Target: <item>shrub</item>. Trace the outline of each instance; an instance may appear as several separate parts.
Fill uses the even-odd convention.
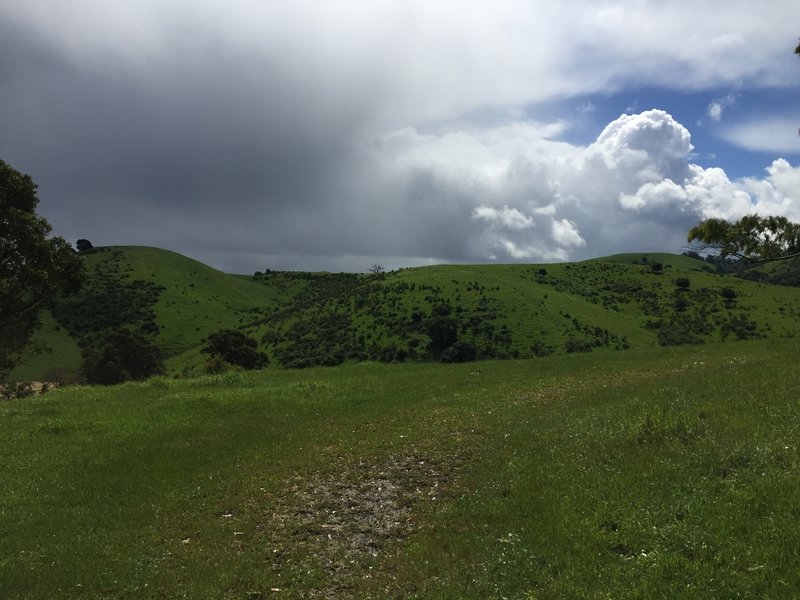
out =
[[[689,321],[672,320],[669,323],[663,324],[658,333],[658,341],[661,346],[675,346],[693,344],[702,344],[703,340]]]
[[[585,341],[572,338],[565,343],[565,351],[568,353],[573,353],[590,352],[592,347],[591,344]]]
[[[470,362],[476,359],[477,352],[475,347],[471,343],[462,341],[457,341],[443,352],[441,358],[441,362],[450,363],[455,363]]]
[[[681,277],[674,280],[676,288],[680,290],[684,290],[690,288],[690,279],[683,277]]]
[[[452,318],[444,316],[438,316],[430,319],[427,330],[429,336],[434,347],[445,349],[456,343],[458,336],[458,324],[456,320]]]
[[[258,341],[237,330],[223,329],[209,335],[202,351],[212,356],[217,355],[224,361],[232,365],[239,366],[246,369],[254,369],[266,366],[267,360],[266,354],[258,351]]]
[[[212,354],[208,359],[203,370],[208,374],[219,374],[228,371],[232,366],[227,362],[218,354]]]
[[[118,328],[108,332],[87,342],[82,351],[81,371],[88,383],[108,385],[120,383],[129,380],[140,380],[166,373],[160,349],[150,340],[140,333],[124,328]]]
[[[556,350],[553,346],[545,344],[540,341],[536,341],[531,346],[531,352],[534,356],[539,357],[544,357],[551,354]]]
[[[676,311],[681,312],[685,311],[689,307],[689,303],[684,297],[680,296],[674,299],[673,306]]]
[[[83,382],[79,371],[60,365],[56,365],[51,367],[50,367],[44,372],[42,377],[44,381],[54,384],[57,386],[77,384]]]

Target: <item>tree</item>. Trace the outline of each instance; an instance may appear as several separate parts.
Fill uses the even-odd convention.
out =
[[[794,223],[781,216],[771,216],[763,217],[753,214],[732,223],[722,219],[708,219],[701,222],[688,232],[688,243],[697,242],[701,252],[715,252],[722,258],[733,257],[751,265],[780,260],[784,260],[800,256],[800,224]]]
[[[240,331],[229,329],[223,329],[209,335],[203,348],[203,352],[210,354],[209,364],[218,364],[220,360],[215,360],[215,357],[219,357],[227,363],[247,369],[254,369],[264,367],[267,362],[267,356],[262,352],[258,352],[258,342]],[[218,369],[217,365],[213,368]]]
[[[441,362],[450,363],[455,363],[470,362],[475,360],[477,355],[477,351],[473,344],[465,341],[457,341],[443,352],[441,358]]]
[[[76,247],[79,252],[84,252],[89,250],[93,248],[92,244],[89,240],[85,239],[78,239],[76,243]]]
[[[374,275],[381,275],[385,273],[385,269],[382,264],[374,263],[369,267],[368,271]]]
[[[160,349],[149,339],[141,333],[125,328],[117,328],[109,331],[87,344],[82,351],[81,371],[88,382],[94,384],[110,385],[130,380],[141,380],[165,373],[165,368]]]
[[[458,340],[458,323],[455,318],[444,316],[435,316],[430,319],[427,326],[427,332],[431,340],[431,345],[436,348],[443,350],[455,344]]]
[[[677,289],[682,291],[686,290],[690,287],[691,283],[689,279],[685,277],[675,278],[674,283]]]
[[[46,220],[37,216],[35,211],[38,204],[35,185],[30,176],[21,173],[0,159],[0,341],[0,377],[4,377],[22,358],[33,333],[40,325],[39,313],[59,294],[77,291],[82,283],[84,272],[83,262],[64,239],[59,237],[48,237],[52,229]]]

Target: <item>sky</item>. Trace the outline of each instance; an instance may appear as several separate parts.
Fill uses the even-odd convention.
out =
[[[800,34],[800,3],[702,0],[283,0],[0,0],[0,159],[31,176],[39,186],[39,211],[67,241],[87,238],[95,245],[152,245],[180,252],[228,272],[247,273],[267,269],[363,271],[376,262],[389,269],[441,263],[570,262],[619,252],[685,251],[687,230],[705,217],[735,219],[749,213],[780,214],[800,221],[800,57],[794,54]]]

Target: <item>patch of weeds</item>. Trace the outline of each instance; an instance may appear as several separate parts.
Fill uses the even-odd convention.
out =
[[[212,375],[203,379],[203,382],[211,385],[225,387],[231,387],[243,384],[246,380],[246,376],[244,373],[236,371],[229,371],[213,375]]]
[[[300,381],[290,386],[293,391],[304,397],[317,397],[321,395],[331,393],[334,389],[334,387],[328,383],[315,381]]]
[[[715,461],[712,467],[712,471],[714,475],[722,479],[727,479],[749,468],[753,460],[752,452],[745,448],[737,448]]]
[[[155,377],[141,384],[148,389],[157,390],[167,390],[171,389],[175,387],[175,380],[164,377]]]
[[[39,431],[46,435],[61,435],[67,432],[67,431],[63,424],[53,421],[49,420],[39,425]]]
[[[645,411],[634,423],[632,427],[634,437],[639,445],[656,445],[666,443],[676,442],[687,444],[703,436],[707,431],[706,417],[702,413],[695,416],[686,411],[673,411],[651,409]]]

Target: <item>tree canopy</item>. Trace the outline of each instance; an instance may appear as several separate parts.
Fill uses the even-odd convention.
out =
[[[262,352],[258,352],[258,342],[240,331],[229,329],[223,329],[209,335],[203,348],[203,352],[210,354],[211,358],[218,357],[227,363],[247,369],[259,369],[267,364],[267,356]]]
[[[782,216],[761,216],[751,213],[732,223],[722,219],[708,219],[701,222],[688,232],[688,243],[698,242],[700,252],[707,251],[717,253],[721,259],[732,257],[753,264],[790,259],[800,256],[800,224],[794,223]],[[793,51],[800,56],[800,43]]]
[[[81,371],[88,382],[94,384],[111,385],[130,380],[141,380],[165,373],[165,368],[160,349],[149,339],[141,333],[124,328],[118,328],[106,332],[86,345],[82,351]]]
[[[7,374],[19,361],[28,344],[33,333],[40,324],[39,314],[58,293],[77,291],[83,279],[83,263],[65,240],[59,237],[48,237],[52,229],[46,220],[35,215],[38,202],[36,187],[30,176],[21,173],[0,159],[0,341],[0,376]]]
[[[722,258],[733,257],[754,264],[779,260],[784,260],[800,256],[800,224],[794,223],[782,216],[770,216],[764,217],[754,214],[746,216],[735,222],[729,222],[723,219],[708,219],[701,222],[688,232],[688,242],[697,244],[696,248],[701,252],[715,252]]]

